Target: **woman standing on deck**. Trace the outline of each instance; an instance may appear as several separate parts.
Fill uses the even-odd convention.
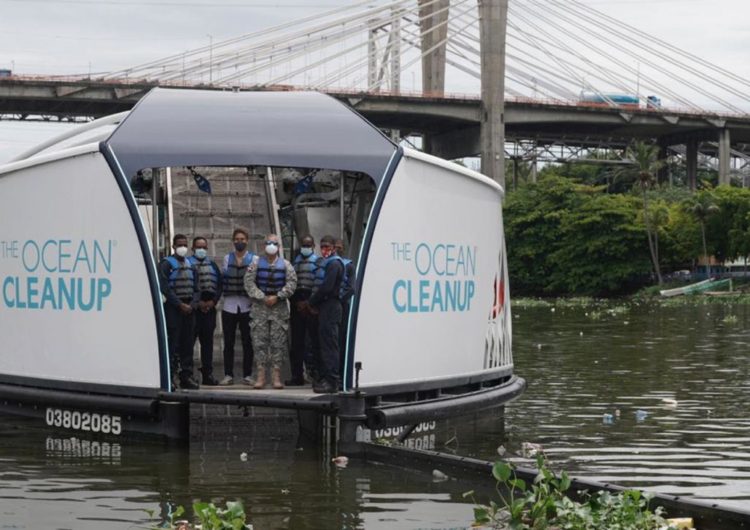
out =
[[[270,367],[273,388],[280,389],[284,387],[281,376],[281,365],[288,355],[288,334],[290,314],[288,300],[294,293],[297,283],[296,273],[290,262],[279,255],[280,243],[277,235],[271,233],[266,237],[264,254],[254,259],[248,270],[244,280],[245,289],[251,299],[255,300],[251,307],[251,334],[255,352],[256,364],[256,382],[253,388],[260,389],[266,387],[266,369]]]

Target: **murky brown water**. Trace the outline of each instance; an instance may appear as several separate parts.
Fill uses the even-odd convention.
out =
[[[517,372],[530,382],[526,394],[506,409],[505,425],[497,412],[444,422],[414,435],[411,445],[491,459],[501,444],[517,462],[531,462],[521,456],[523,442],[541,443],[554,464],[580,477],[649,488],[657,491],[719,499],[722,503],[750,507],[750,406],[748,306],[724,306],[665,308],[608,305],[601,307],[514,307],[514,338]],[[74,439],[61,432],[44,429],[36,421],[3,417],[0,422],[0,529],[133,529],[158,524],[176,504],[190,505],[194,500],[242,499],[256,529],[432,529],[469,528],[473,511],[460,495],[465,487],[452,482],[434,482],[429,474],[353,461],[344,470],[333,467],[324,455],[311,449],[298,450],[294,439],[270,436],[253,442],[241,431],[213,436],[186,449],[167,445],[130,441],[108,442]],[[156,511],[151,519],[144,510]]]

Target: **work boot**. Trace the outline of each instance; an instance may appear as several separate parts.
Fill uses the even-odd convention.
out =
[[[323,380],[317,382],[313,384],[313,389],[314,393],[323,394],[328,394],[336,392],[336,388],[327,380],[323,379]]]
[[[179,387],[182,389],[196,390],[199,389],[199,385],[192,377],[188,375],[189,376],[180,376],[180,382]]]
[[[281,369],[278,367],[274,367],[272,370],[272,385],[274,389],[283,389],[284,385],[281,379]]]
[[[258,370],[256,381],[253,387],[253,388],[257,389],[261,389],[265,388],[266,384],[266,372],[265,368],[262,368]]]
[[[201,370],[202,376],[202,384],[206,386],[217,386],[219,383],[213,376],[211,372],[206,370]]]

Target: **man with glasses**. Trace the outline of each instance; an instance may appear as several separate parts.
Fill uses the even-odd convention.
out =
[[[270,234],[266,237],[264,254],[255,258],[249,267],[244,280],[244,286],[249,296],[254,302],[251,307],[251,332],[256,361],[256,380],[254,388],[263,389],[266,385],[266,369],[270,368],[273,389],[284,389],[281,377],[281,367],[288,354],[288,334],[290,313],[287,300],[293,295],[297,284],[297,276],[291,263],[280,255],[280,242],[277,234]]]
[[[223,385],[232,385],[234,381],[234,350],[237,327],[240,331],[243,353],[243,383],[248,385],[252,384],[253,349],[250,330],[250,309],[251,301],[244,288],[244,279],[248,266],[253,262],[254,254],[248,250],[249,233],[240,227],[233,231],[232,237],[234,250],[225,256],[222,269],[224,302],[221,315],[224,340],[224,347],[223,351],[225,376],[218,384]]]

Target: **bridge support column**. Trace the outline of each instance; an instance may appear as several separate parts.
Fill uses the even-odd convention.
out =
[[[444,96],[445,86],[446,51],[448,24],[449,0],[419,0],[420,10],[419,8],[422,61],[422,90],[424,96],[439,97]],[[430,135],[423,135],[423,150],[428,153],[434,153],[434,148]]]
[[[687,183],[689,190],[694,191],[697,189],[697,179],[698,157],[698,139],[691,139],[686,142],[686,169]]]
[[[659,150],[658,155],[658,160],[663,162],[663,166],[658,170],[657,178],[657,182],[660,184],[664,182],[668,179],[670,180],[669,184],[672,185],[671,181],[670,170],[667,164],[668,154],[668,150],[669,144],[663,140],[659,140],[658,143]]]
[[[508,0],[479,0],[481,66],[481,94],[482,100],[480,118],[481,152],[481,171],[504,187],[505,183],[504,166],[504,145],[505,141],[504,120],[504,98],[505,52]]]
[[[721,129],[719,133],[718,149],[719,161],[719,185],[730,184],[731,139],[729,129]]]

